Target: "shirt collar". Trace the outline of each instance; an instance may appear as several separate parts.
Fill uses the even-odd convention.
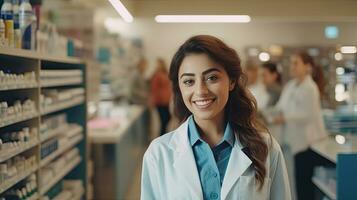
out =
[[[201,138],[199,134],[198,130],[194,121],[193,116],[190,116],[189,118],[188,125],[189,141],[191,146],[193,146],[199,141],[204,142]],[[232,129],[229,123],[229,121],[226,126],[222,140],[219,144],[220,144],[224,141],[225,141],[230,145],[233,147],[235,139],[235,137]]]

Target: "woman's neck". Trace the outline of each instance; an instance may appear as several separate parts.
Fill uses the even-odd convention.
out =
[[[303,75],[299,77],[296,78],[296,79],[299,85],[300,84],[305,80],[305,79],[308,75],[309,74],[304,74],[306,75]]]
[[[197,123],[197,128],[202,139],[212,147],[216,146],[222,139],[223,135],[224,135],[225,125],[224,113],[222,114],[224,115],[215,117],[214,119],[206,120],[195,119],[196,125]]]

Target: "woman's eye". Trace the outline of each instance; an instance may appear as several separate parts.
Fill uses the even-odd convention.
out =
[[[185,80],[183,81],[184,85],[190,86],[194,84],[194,80]]]
[[[214,81],[218,80],[218,77],[216,76],[210,76],[206,79],[209,81]]]

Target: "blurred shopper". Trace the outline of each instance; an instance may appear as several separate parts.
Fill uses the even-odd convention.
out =
[[[291,57],[291,73],[294,78],[287,83],[277,104],[277,108],[282,112],[275,118],[274,122],[278,124],[282,124],[282,132],[283,142],[286,146],[284,148],[284,153],[287,159],[287,163],[290,174],[293,174],[295,166],[295,178],[298,200],[308,200],[313,199],[313,185],[311,181],[314,166],[319,165],[324,163],[324,160],[319,159],[313,151],[309,148],[312,143],[327,136],[324,126],[321,110],[320,96],[318,87],[311,77],[311,74],[316,74],[318,70],[318,66],[314,63],[313,58],[304,52],[299,52]]]
[[[259,65],[253,61],[248,61],[246,64],[244,72],[246,74],[247,78],[247,86],[249,90],[253,95],[255,98],[257,102],[258,110],[260,110],[264,109],[267,105],[269,97],[268,93],[264,85],[259,79]]]
[[[233,200],[241,199],[248,200],[261,200],[265,199],[278,200],[291,200],[290,191],[284,159],[279,145],[257,121],[256,116],[256,104],[251,97],[242,81],[242,70],[240,66],[240,60],[235,50],[229,47],[220,40],[212,36],[200,35],[188,39],[175,54],[172,60],[170,70],[170,78],[173,84],[175,112],[182,123],[180,127],[173,131],[158,138],[151,143],[144,156],[143,161],[141,189],[141,200],[189,199],[193,200],[210,199]]]
[[[274,107],[278,101],[280,97],[282,89],[281,82],[281,75],[276,64],[271,62],[267,62],[262,64],[262,81],[265,86],[268,93],[268,99],[266,107],[264,109],[260,110],[260,115],[259,115],[263,121],[267,126],[272,136],[277,140],[280,145],[281,143],[281,129],[280,125],[273,124],[266,118],[271,114],[269,113],[274,112]]]
[[[151,81],[151,90],[152,104],[156,107],[160,117],[161,124],[160,135],[162,135],[166,132],[166,128],[169,121],[170,121],[170,117],[169,106],[171,94],[171,84],[168,76],[168,72],[166,67],[165,62],[162,58],[158,58],[157,61],[157,65],[156,70],[153,75]]]
[[[130,90],[129,93],[129,101],[134,104],[138,104],[148,106],[150,91],[149,85],[147,80],[145,78],[145,74],[147,67],[147,61],[145,58],[141,58],[138,64],[137,65],[136,69],[133,70],[133,73],[131,77],[131,81],[129,85]]]
[[[263,80],[262,79],[263,83],[264,84],[269,96],[266,107],[270,107],[275,106],[275,105],[278,101],[279,100],[282,89],[281,82],[281,75],[276,64],[271,62],[266,62],[265,64],[264,62],[262,66],[263,70],[262,74]]]

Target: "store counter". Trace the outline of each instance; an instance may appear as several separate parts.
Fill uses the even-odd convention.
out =
[[[330,161],[334,165],[330,166],[324,166],[316,168],[314,174],[312,181],[323,196],[325,196],[332,200],[337,199],[342,200],[357,199],[357,195],[355,186],[355,182],[357,179],[357,136],[352,136],[346,137],[341,135],[337,135],[337,136],[325,138],[325,139],[315,143],[316,144],[311,145],[311,149],[321,156],[325,158]]]
[[[149,114],[147,108],[140,106],[119,106],[110,109],[110,117],[104,118],[98,118],[91,120],[88,124],[89,140],[92,145],[92,154],[94,162],[94,199],[124,199],[127,192],[132,183],[135,171],[139,165],[148,143],[149,127]]]

